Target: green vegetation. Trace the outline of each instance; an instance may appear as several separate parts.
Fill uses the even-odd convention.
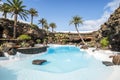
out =
[[[31,38],[31,36],[23,34],[24,35],[20,35],[18,38],[18,39],[23,40],[30,40]]]
[[[31,16],[31,26],[33,23],[33,18],[34,16],[38,16],[38,12],[33,8],[29,8],[31,9],[28,11]]]
[[[27,10],[25,10],[26,6],[24,4],[23,6],[23,1],[18,0],[14,0],[10,1],[12,0],[7,0],[8,3],[5,4],[9,7],[9,9],[12,14],[13,17],[14,15],[14,25],[13,38],[16,38],[16,33],[17,21],[18,15],[22,18],[20,19],[25,19],[26,21],[27,14]]]
[[[28,40],[32,39],[31,38],[31,36],[25,34],[21,35],[17,38],[24,41],[20,42],[20,46],[23,47],[29,47],[31,45],[25,41]]]
[[[31,20],[31,25],[32,29],[36,29],[36,26],[38,30],[39,27],[33,24],[33,20],[34,16],[38,16],[38,11],[33,8],[31,8],[28,10],[27,10],[25,5],[23,4],[23,0],[7,0],[7,2],[3,4],[0,4],[0,10],[3,14],[4,18],[7,18],[7,13],[11,13],[11,17],[14,17],[14,23],[13,26],[12,24],[13,28],[12,34],[14,35],[12,35],[15,40],[17,35],[18,37],[17,33],[18,29],[17,26],[18,28],[18,22],[17,24],[18,20],[18,16],[20,16],[21,19],[27,20],[28,16],[28,14],[30,14]],[[56,28],[56,24],[54,23],[50,23],[50,25],[48,25],[47,20],[43,18],[40,20],[39,19],[39,23],[42,24],[42,30],[44,28],[46,31],[48,35],[48,30],[50,26],[52,29],[52,33],[53,31],[53,29]]]
[[[14,27],[14,31],[12,28],[13,31],[10,32],[13,32],[13,35],[12,35],[15,40],[16,36],[17,36],[19,36],[18,39],[23,40],[30,40],[31,38],[35,40],[33,41],[38,43],[43,42],[47,42],[49,39],[50,41],[49,42],[54,42],[55,39],[55,42],[66,43],[68,38],[68,36],[66,33],[65,35],[61,34],[51,34],[54,33],[54,28],[55,28],[58,26],[53,22],[49,24],[48,24],[46,19],[45,18],[41,18],[39,21],[39,25],[40,24],[42,25],[42,29],[45,29],[46,31],[45,33],[44,31],[44,33],[45,35],[41,35],[39,36],[39,33],[38,34],[37,33],[37,31],[40,32],[41,31],[37,25],[35,24],[33,24],[33,20],[34,16],[38,16],[38,11],[33,8],[31,8],[28,10],[24,9],[27,7],[24,5],[23,4],[23,0],[6,0],[8,1],[1,6],[0,7],[0,11],[3,12],[4,18],[7,18],[7,14],[8,12],[12,14],[12,17],[14,17],[14,25],[13,23],[9,25],[15,26]],[[31,19],[31,23],[30,28],[27,27],[22,25],[23,28],[24,27],[26,31],[23,33],[19,33],[23,30],[22,29],[20,31],[17,29],[21,29],[19,28],[16,28],[20,26],[21,27],[21,25],[17,25],[20,24],[16,22],[18,22],[18,16],[22,17],[20,18],[25,20],[29,17],[26,15],[30,14]],[[79,35],[79,36],[84,44],[85,44],[85,43],[81,35],[80,34],[78,28],[80,23],[81,24],[83,23],[82,18],[78,16],[74,16],[71,21],[70,24],[73,24]],[[37,38],[36,39],[34,35],[28,36],[30,35],[24,35],[26,34],[31,33],[31,35],[33,31],[35,35],[36,33],[37,35],[38,37]],[[43,38],[42,41],[38,39],[40,38],[38,38],[39,37],[41,36],[45,36],[49,37],[48,38],[46,41],[45,37],[44,38],[42,37]],[[49,33],[48,29],[51,27],[52,28],[52,32],[51,30],[52,33]],[[18,31],[18,34],[16,35],[17,31]],[[30,32],[29,32],[28,30],[30,30]],[[19,35],[22,34],[23,34],[23,35]],[[26,32],[28,31],[28,33]],[[47,34],[47,35],[46,34],[47,31]],[[8,34],[7,32],[6,34]],[[24,44],[23,42],[22,44]],[[10,37],[11,39],[11,36]],[[50,39],[49,38],[50,37]]]
[[[0,6],[0,11],[4,13],[2,14],[6,20],[7,17],[7,13],[11,12],[9,11],[9,7],[5,2],[4,4]]]
[[[43,41],[43,43],[46,43],[47,42],[47,38],[46,37]]]
[[[55,42],[58,43],[66,44],[69,37],[69,35],[68,34],[59,33],[55,34],[55,35],[54,39],[55,37]]]
[[[45,24],[44,27],[48,34],[48,32],[49,26],[47,25],[49,24]]]
[[[39,44],[41,41],[42,40],[38,39],[35,41]]]
[[[74,24],[76,31],[77,31],[80,38],[84,44],[85,46],[86,44],[79,32],[78,28],[79,24],[83,24],[83,22],[82,18],[78,16],[74,16],[70,22],[70,24]]]
[[[22,47],[26,47],[31,46],[29,44],[24,41],[20,43],[21,48]]]
[[[33,29],[37,29],[39,27],[35,24],[33,24],[29,26]]]
[[[43,26],[47,24],[47,20],[43,18],[40,20],[39,19],[39,24],[42,24],[42,29],[45,27]]]
[[[0,51],[1,53],[6,45],[6,43],[4,43],[0,45]]]
[[[108,37],[105,37],[101,39],[100,43],[103,48],[108,46],[109,44]]]
[[[53,23],[50,23],[49,25],[52,29],[52,34],[54,32],[54,28],[56,28],[57,27],[55,23],[51,22]]]
[[[67,39],[63,39],[62,42],[64,44],[68,43],[67,42]]]

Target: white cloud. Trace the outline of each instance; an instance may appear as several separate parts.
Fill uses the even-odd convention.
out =
[[[3,4],[2,0],[1,2],[0,0],[0,5]]]
[[[19,20],[19,22],[21,22],[29,24],[31,23],[23,20]]]
[[[112,12],[117,8],[118,8],[118,7],[120,4],[120,0],[112,0],[114,1],[110,2],[105,6],[103,15],[102,15],[100,19],[94,20],[88,20],[84,21],[83,25],[81,25],[83,26],[78,29],[81,31],[94,31],[99,29],[101,24],[103,24],[106,20],[107,22],[107,20]]]
[[[120,4],[120,0],[113,0],[112,2],[108,3],[105,7],[105,9],[108,8],[112,11],[114,11]]]
[[[0,5],[4,4],[2,3],[4,2],[0,1]],[[0,11],[0,16],[1,18],[2,14]]]

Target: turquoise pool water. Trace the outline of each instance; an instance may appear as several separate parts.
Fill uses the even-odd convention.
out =
[[[52,47],[52,46],[48,48],[47,52],[46,52],[42,55],[38,55],[34,57],[27,59],[17,62],[16,62],[13,64],[11,65],[17,65],[17,69],[18,68],[26,69],[24,68],[31,69],[41,71],[51,72],[56,73],[64,73],[74,71],[78,69],[81,69],[89,67],[89,66],[95,62],[97,61],[91,56],[84,51],[81,51],[80,48],[72,46],[66,46]],[[44,59],[48,61],[42,65],[33,65],[32,62],[34,60],[37,59]]]
[[[39,79],[44,80],[62,80],[60,79],[64,80],[64,77],[67,80],[84,80],[88,80],[87,78],[88,77],[90,78],[91,78],[90,80],[95,79],[93,80],[100,80],[98,79],[97,78],[98,76],[103,75],[104,75],[105,77],[106,73],[103,74],[104,71],[108,72],[107,71],[110,69],[105,69],[105,66],[102,65],[101,61],[96,60],[93,56],[91,56],[87,53],[85,51],[81,51],[80,48],[72,46],[50,46],[47,51],[43,54],[42,55],[40,54],[36,55],[36,56],[25,59],[23,59],[19,61],[5,65],[5,67],[1,67],[0,70],[0,76],[3,76],[0,79],[3,80],[41,80]],[[36,59],[44,59],[48,61],[42,65],[34,65],[33,66],[32,61]],[[72,74],[64,76],[64,75],[61,76],[61,74],[64,74],[64,73],[68,73],[66,74],[72,73]],[[80,75],[75,78],[71,79],[68,77],[73,77],[77,75]],[[91,75],[93,75],[93,73],[96,73],[96,76],[92,76]],[[88,75],[89,71],[90,72],[90,77]],[[76,71],[78,73],[73,73]],[[59,73],[60,75],[56,75]],[[97,70],[97,74],[96,72]],[[93,78],[95,78],[96,77],[96,79]],[[7,75],[8,74],[10,75]],[[8,77],[5,77],[6,76]]]
[[[62,73],[66,72],[70,72],[81,68],[81,69],[89,66],[90,62],[94,59],[90,56],[88,56],[88,54],[86,52],[82,51],[80,51],[80,48],[74,47],[70,46],[72,47],[67,46],[65,47],[53,47],[49,48],[46,54],[40,57],[41,59],[45,59],[48,60],[48,63],[44,64],[46,65],[41,66],[41,70],[45,71],[54,72],[64,72]],[[50,68],[47,68],[48,67]]]
[[[92,60],[93,59],[89,56],[88,55],[86,52],[82,51],[79,50],[81,49],[76,47],[70,46],[71,47],[67,46],[63,46],[59,47],[52,47],[48,48],[48,50],[45,54],[41,56],[37,56],[32,59],[32,60],[35,59],[44,59],[48,61],[49,62],[44,63],[43,65],[39,66],[34,65],[32,68],[43,71],[51,72],[60,73],[70,72],[81,68],[81,69],[89,66],[89,64]]]

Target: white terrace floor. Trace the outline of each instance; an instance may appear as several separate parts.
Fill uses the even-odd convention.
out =
[[[115,52],[108,50],[96,50],[95,52],[91,51],[95,49],[93,48],[88,48],[90,49],[86,50],[89,54],[94,56],[96,59],[103,61],[108,61],[112,62],[112,58],[109,58],[109,56],[114,55],[119,52]],[[120,75],[119,77],[120,71],[120,66],[116,66],[118,65],[114,66],[108,66],[114,70],[110,73],[110,74],[106,80],[120,80]],[[102,80],[104,80],[103,78]]]

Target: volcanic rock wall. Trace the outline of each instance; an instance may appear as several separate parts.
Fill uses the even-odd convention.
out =
[[[39,29],[38,26],[34,25],[26,24],[28,23],[23,23],[18,21],[17,24],[17,37],[22,34],[29,34],[33,39],[40,38],[41,38],[41,39],[45,37],[46,33],[45,30]],[[3,38],[4,37],[3,34],[6,35],[6,38],[12,38],[13,34],[13,29],[14,21],[8,19],[0,18],[0,38]]]
[[[113,12],[115,13],[111,14],[107,22],[106,22],[102,25],[101,26],[100,30],[97,32],[99,32],[98,37],[100,39],[104,37],[108,37],[109,38],[110,46],[111,44],[111,49],[116,51],[120,51],[120,6]]]

